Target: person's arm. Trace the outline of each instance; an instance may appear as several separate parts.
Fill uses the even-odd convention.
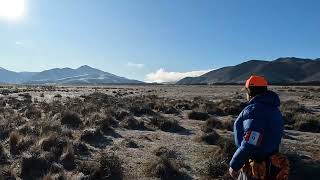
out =
[[[234,154],[232,159],[230,163],[230,167],[235,171],[237,171],[241,169],[244,164],[251,156],[254,152],[258,150],[263,140],[263,130],[259,121],[254,119],[247,119],[243,121],[243,126],[244,132],[240,147],[239,146],[237,150]]]
[[[237,148],[241,146],[241,144],[244,132],[243,133],[243,128],[242,113],[241,113],[236,120],[235,120],[233,129],[234,137],[235,144],[237,147]]]

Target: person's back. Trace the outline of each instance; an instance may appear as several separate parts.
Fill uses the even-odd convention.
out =
[[[283,132],[283,121],[281,113],[279,110],[280,100],[276,93],[267,90],[267,86],[249,87],[248,82],[246,86],[248,93],[248,98],[249,102],[247,107],[241,112],[234,125],[234,132],[235,142],[238,148],[233,157],[230,163],[230,174],[235,176],[237,171],[241,169],[244,165],[250,161],[255,162],[262,162],[278,152]]]

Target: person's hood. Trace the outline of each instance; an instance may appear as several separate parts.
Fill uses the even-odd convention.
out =
[[[266,104],[272,106],[278,106],[276,107],[280,106],[280,99],[279,97],[275,92],[271,91],[267,91],[266,93],[259,95],[255,97],[249,101],[249,104],[259,103]]]

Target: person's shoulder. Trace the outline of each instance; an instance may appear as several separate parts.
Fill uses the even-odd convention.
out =
[[[257,105],[255,104],[250,104],[244,108],[242,112],[242,116],[245,118],[251,118],[253,115],[254,117],[254,115],[257,110]]]

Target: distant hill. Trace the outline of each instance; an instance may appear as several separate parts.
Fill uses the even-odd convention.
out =
[[[306,59],[291,57],[286,57],[284,58],[279,58],[273,61],[255,60],[251,60],[240,64],[235,66],[224,67],[216,70],[211,71],[201,76],[197,77],[187,77],[177,82],[177,84],[213,84],[236,83],[243,83],[251,75],[260,75],[265,76],[268,80],[270,84],[282,84],[301,83],[320,82],[320,59]]]
[[[68,68],[56,68],[39,72],[15,72],[7,70],[3,68],[0,68],[0,83],[17,84],[57,84],[80,85],[89,85],[112,84],[141,84],[144,82],[129,79],[122,77],[93,68],[89,66],[85,65],[80,67],[76,69]]]

